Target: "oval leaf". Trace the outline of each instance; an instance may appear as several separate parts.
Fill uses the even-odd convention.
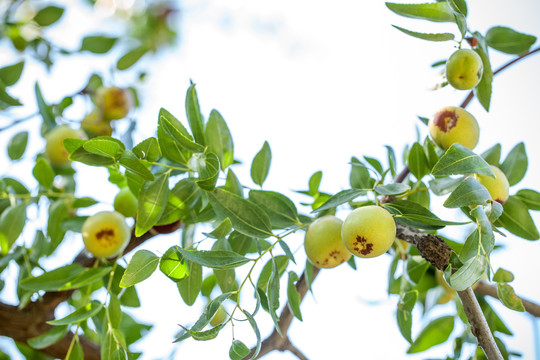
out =
[[[127,267],[121,279],[120,283],[120,287],[124,288],[132,286],[148,278],[155,271],[157,267],[159,262],[159,258],[155,254],[150,251],[146,250],[139,250],[134,254]]]

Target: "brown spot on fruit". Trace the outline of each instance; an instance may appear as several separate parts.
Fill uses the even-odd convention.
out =
[[[450,131],[454,127],[456,126],[458,119],[458,114],[454,111],[449,110],[445,110],[439,112],[435,114],[433,121],[435,126],[441,129],[441,131],[446,132]]]
[[[373,249],[373,244],[371,243],[367,243],[369,244],[365,244],[364,248],[359,252],[363,255],[367,255],[371,253]]]
[[[107,229],[103,229],[96,233],[96,239],[100,241],[104,246],[109,246],[113,243],[114,237],[115,234],[114,229],[109,229],[105,228]]]

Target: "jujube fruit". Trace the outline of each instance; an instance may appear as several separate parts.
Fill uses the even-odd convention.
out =
[[[428,125],[429,132],[434,142],[440,147],[446,150],[454,143],[458,143],[472,150],[477,145],[479,138],[479,126],[474,116],[462,108],[453,106],[449,106],[441,109],[429,120]]]
[[[446,66],[446,77],[451,86],[459,90],[469,90],[475,87],[480,81],[482,77],[483,67],[482,59],[475,51],[468,49],[461,49],[454,52],[447,61]]]
[[[120,213],[126,217],[135,217],[137,213],[138,200],[128,187],[123,187],[115,197],[113,204],[115,210]]]
[[[64,139],[69,138],[84,138],[84,134],[80,130],[76,130],[66,125],[61,125],[48,132],[45,136],[46,143],[45,150],[45,155],[49,160],[52,165],[61,167],[70,163],[68,151],[65,148],[63,144]]]
[[[224,323],[227,318],[228,315],[223,306],[221,304],[215,314],[210,321],[210,326],[215,327]]]
[[[351,253],[357,256],[365,258],[375,257],[387,252],[392,245],[396,235],[396,228],[394,220],[391,214],[382,207],[372,205],[355,209],[347,216],[343,224],[341,233],[344,244]]]
[[[101,136],[111,136],[112,132],[112,128],[110,123],[104,119],[100,111],[94,110],[85,116],[81,122],[81,127],[90,137]]]
[[[102,111],[103,118],[110,121],[126,117],[133,105],[133,100],[131,92],[127,89],[116,87],[103,87],[98,90],[96,95],[98,107],[99,105]]]
[[[305,235],[304,246],[307,257],[312,264],[320,268],[332,268],[337,266],[350,259],[351,254],[347,249],[344,244],[341,237],[342,220],[332,215],[328,215],[320,218],[311,223]]]
[[[120,255],[129,243],[131,236],[131,231],[129,226],[126,222],[124,216],[118,212],[114,211],[101,211],[87,218],[83,224],[82,231],[82,236],[86,250],[97,258],[108,258]]]
[[[490,165],[496,177],[494,178],[488,175],[475,174],[474,177],[484,186],[485,186],[494,201],[504,204],[509,197],[509,183],[507,178],[503,171],[496,166]]]

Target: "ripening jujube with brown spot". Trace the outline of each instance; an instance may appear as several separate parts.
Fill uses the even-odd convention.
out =
[[[326,215],[316,220],[311,224],[306,232],[304,242],[304,246],[307,257],[312,264],[320,268],[332,268],[337,266],[350,259],[351,254],[347,249],[344,244],[341,237],[342,220],[332,215]]]
[[[479,139],[479,126],[474,116],[461,107],[449,106],[441,109],[429,120],[428,125],[429,132],[434,142],[445,151],[453,144],[458,143],[472,150],[476,147]]]
[[[82,235],[85,247],[87,251],[97,258],[110,258],[121,254],[128,244],[131,237],[131,231],[129,225],[127,224],[124,216],[118,212],[114,211],[101,211],[87,218],[83,224],[82,229]]]
[[[391,214],[383,208],[374,205],[361,207],[354,210],[348,215],[343,224],[342,229],[342,238],[345,245],[350,252],[357,256],[366,258],[375,257],[383,254],[389,250],[393,243],[396,235],[396,228],[394,220]]]
[[[452,54],[447,61],[446,66],[446,77],[450,85],[456,89],[461,90],[469,90],[475,87],[481,81],[483,70],[483,65],[481,57],[473,50],[469,49],[459,49]]]
[[[509,197],[509,183],[507,178],[503,171],[496,166],[490,165],[496,177],[494,178],[488,175],[484,175],[476,174],[474,176],[481,184],[485,186],[494,201],[504,204]]]

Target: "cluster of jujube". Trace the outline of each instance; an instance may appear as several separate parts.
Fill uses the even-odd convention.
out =
[[[349,260],[352,255],[364,258],[376,257],[388,251],[394,241],[396,234],[395,222],[391,214],[381,207],[374,205],[356,208],[348,215],[344,221],[332,215],[326,215],[314,221],[309,227],[305,234],[304,247],[309,261],[314,265],[320,268],[333,268]]]

